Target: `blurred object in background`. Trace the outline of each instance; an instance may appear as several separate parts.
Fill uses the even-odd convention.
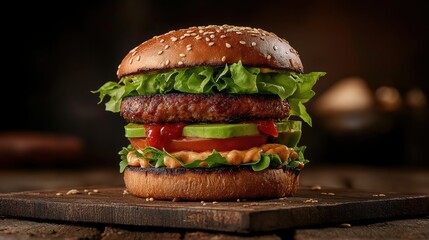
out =
[[[374,100],[372,93],[367,84],[363,79],[355,77],[356,78],[348,78],[340,80],[322,94],[320,96],[314,104],[314,113],[319,116],[321,121],[321,125],[328,129],[337,133],[337,134],[359,132],[359,133],[375,125],[374,121],[376,120],[373,115]]]
[[[68,136],[56,133],[57,134],[53,134],[34,132],[4,132],[0,134],[0,163],[3,168],[12,168],[16,167],[23,168],[48,168],[80,166],[82,164],[83,148],[83,143],[80,138],[73,136]]]
[[[314,101],[312,108],[315,118],[314,122],[319,125],[320,153],[324,163],[332,161],[339,164],[358,164],[387,166],[402,165],[411,167],[429,165],[426,140],[428,131],[428,115],[426,103],[426,96],[421,88],[412,88],[404,94],[397,87],[382,85],[373,90],[363,78],[345,78],[337,81]]]
[[[396,88],[392,87],[384,86],[380,86],[382,87],[377,88],[375,92],[375,97],[377,101],[377,103],[382,111],[391,112],[399,111],[402,106],[402,98],[399,92]]]

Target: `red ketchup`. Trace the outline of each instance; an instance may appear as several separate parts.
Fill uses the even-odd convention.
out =
[[[275,120],[268,119],[270,120],[258,120],[246,121],[249,123],[253,123],[257,124],[258,131],[265,134],[275,137],[278,137],[278,133]]]
[[[180,123],[176,123],[172,124],[144,124],[144,125],[146,132],[147,138],[146,136],[146,141],[148,145],[156,148],[162,150],[171,140],[179,138],[182,134],[182,129],[188,124]]]

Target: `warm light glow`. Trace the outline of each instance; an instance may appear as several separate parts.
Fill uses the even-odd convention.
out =
[[[326,113],[330,113],[334,112],[338,113],[343,112],[349,112],[367,110],[371,108],[373,104],[373,97],[371,92],[369,88],[364,80],[360,78],[347,78],[339,81],[328,90],[324,93],[321,96],[315,103],[315,111],[322,115]]]
[[[379,87],[376,91],[375,94],[377,101],[382,109],[388,111],[394,111],[398,110],[401,106],[402,105],[402,101],[401,96],[398,90],[394,87],[382,86],[383,87]]]
[[[409,107],[416,108],[422,108],[426,106],[427,99],[424,93],[421,89],[415,88],[410,90],[409,90],[406,95],[406,102]]]

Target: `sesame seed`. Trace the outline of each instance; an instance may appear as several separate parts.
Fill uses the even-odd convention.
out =
[[[166,40],[162,39],[161,38],[160,43],[164,43],[165,41]]]
[[[202,37],[198,35],[194,37],[196,38],[195,39],[199,40],[203,38]]]
[[[167,65],[171,62],[168,60],[167,60],[165,61],[165,65]]]
[[[189,37],[191,35],[188,33],[186,33],[182,36]]]
[[[251,44],[252,46],[256,46],[256,42],[252,42]]]
[[[207,37],[205,39],[206,41],[210,41],[211,39]]]
[[[169,45],[165,45],[164,48],[164,49],[168,49],[169,47]]]
[[[274,45],[273,48],[275,51],[279,48],[278,47]]]
[[[189,35],[194,36],[198,35],[196,34],[198,33],[192,33]]]
[[[187,47],[186,50],[188,51],[192,50],[192,47]]]
[[[130,58],[129,63],[130,64],[132,64],[133,60],[133,58]]]
[[[271,59],[271,55],[267,55],[267,58],[268,60]]]
[[[180,57],[184,57],[187,56],[183,53],[180,53],[179,55]]]
[[[158,52],[158,55],[161,55],[163,52],[163,50],[162,50]]]
[[[180,38],[180,40],[184,39],[185,37],[183,34]]]
[[[178,65],[183,65],[183,63],[184,62],[180,61],[179,60]]]
[[[188,48],[192,46],[192,45],[193,44],[189,44],[185,46]]]
[[[200,29],[199,32],[200,33],[204,33],[204,30]]]
[[[243,32],[237,31],[236,34],[241,35],[242,33]]]
[[[220,38],[225,38],[227,36],[225,35],[221,35]]]
[[[227,48],[231,48],[231,44],[227,43],[225,43],[225,44]]]
[[[174,37],[169,38],[174,42],[178,40],[176,39],[178,38]]]
[[[221,60],[223,61],[221,62],[225,62],[226,60],[226,56],[223,56]]]
[[[240,44],[245,45],[247,43],[244,41],[239,41]]]
[[[265,37],[260,37],[261,40],[265,40]]]
[[[193,30],[188,30],[185,32],[189,33],[193,33],[195,31]]]
[[[121,67],[120,63],[117,68],[119,69]]]
[[[216,35],[212,34],[211,33],[210,38],[214,39],[212,38],[215,38],[215,36]]]
[[[134,56],[137,52],[135,50],[134,53],[133,51],[131,55]]]
[[[140,61],[141,56],[140,55],[136,57],[138,58],[135,60]]]
[[[214,42],[209,42],[208,44],[209,46],[213,46],[214,44]]]

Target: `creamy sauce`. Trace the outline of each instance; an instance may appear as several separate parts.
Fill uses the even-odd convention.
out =
[[[234,165],[239,165],[243,163],[247,163],[257,161],[260,159],[261,154],[265,153],[268,154],[277,154],[283,162],[287,161],[289,158],[296,159],[298,156],[296,152],[293,149],[281,144],[265,144],[260,147],[254,147],[247,150],[235,150],[219,152],[219,154],[225,158],[229,164]],[[170,154],[186,163],[190,163],[196,160],[205,159],[213,152],[209,151],[203,152],[185,151],[179,151]],[[128,153],[127,158],[129,166],[139,166],[143,168],[152,167],[147,159],[137,157],[134,151]],[[167,168],[179,168],[183,166],[173,158],[165,155],[164,159],[164,163]],[[206,163],[200,163],[200,166],[206,166]]]

